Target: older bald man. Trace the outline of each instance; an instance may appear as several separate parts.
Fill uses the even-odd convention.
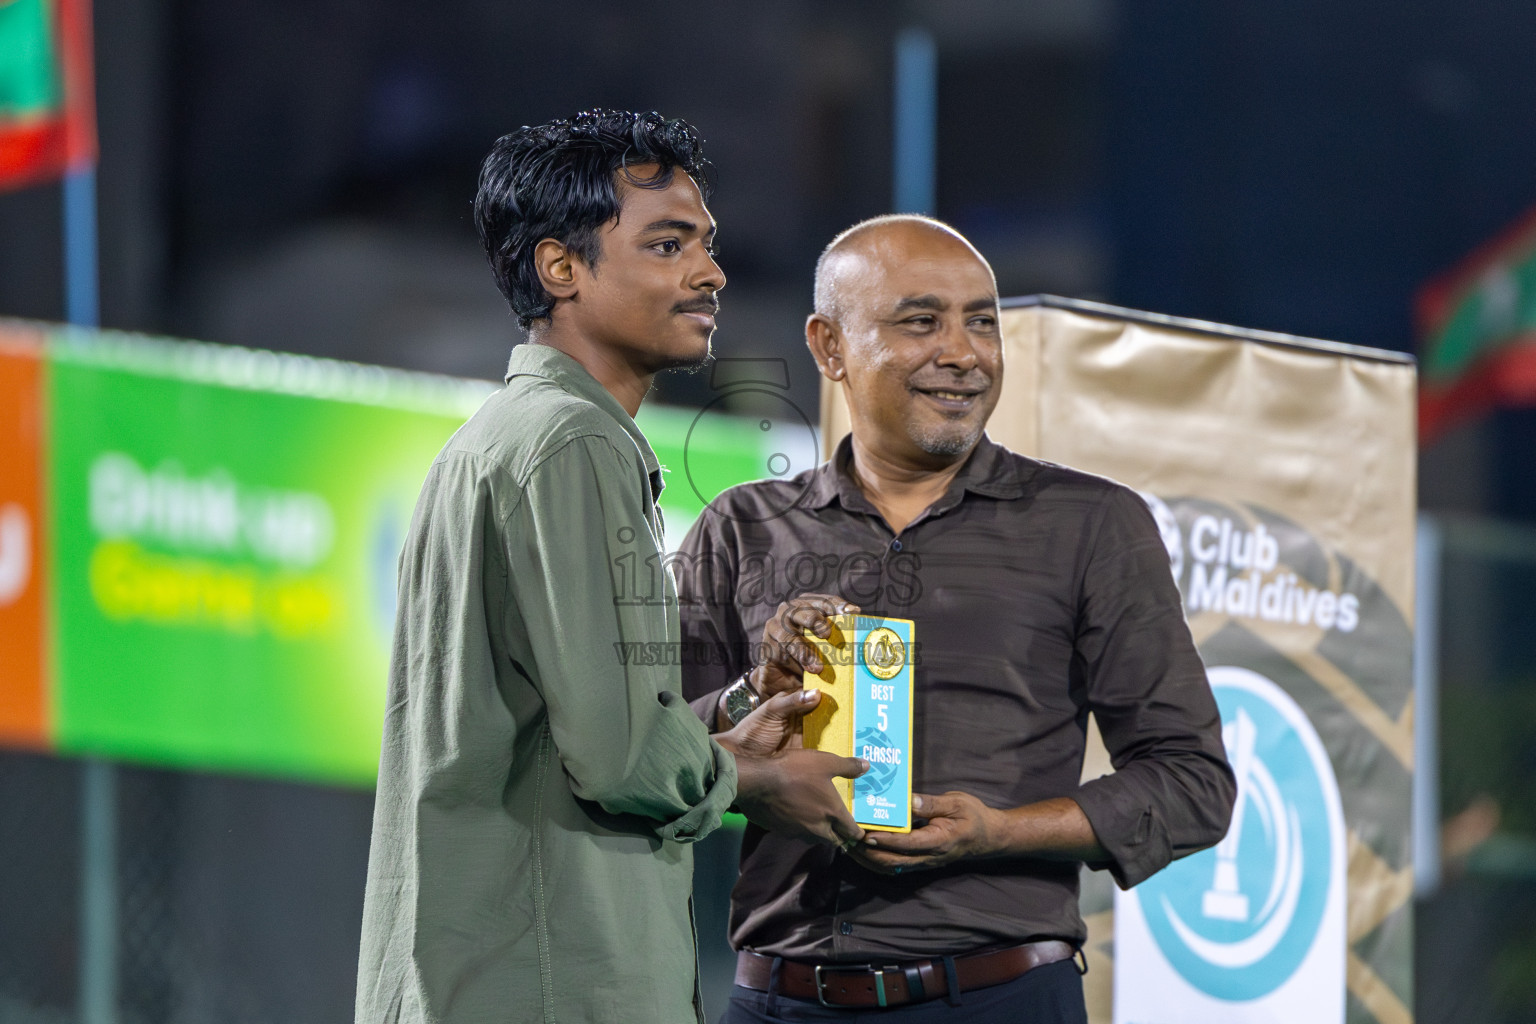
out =
[[[922,826],[907,835],[876,833],[845,850],[749,829],[732,903],[730,938],[738,953],[737,985],[726,1021],[847,1021],[862,1008],[887,1007],[881,1020],[1086,1021],[1076,953],[1087,935],[1077,907],[1079,865],[1109,870],[1123,888],[1222,838],[1236,791],[1220,737],[1220,720],[1153,519],[1136,493],[1112,481],[1010,452],[984,435],[1005,372],[995,281],[989,265],[957,231],[929,218],[891,215],[856,225],[833,240],[819,261],[806,341],[822,375],[843,388],[853,428],[830,461],[791,480],[752,483],[727,491],[700,519],[683,544],[679,579],[685,647],[713,643],[741,677],[722,691],[718,662],[684,669],[684,691],[705,722],[721,730],[794,677],[752,665],[750,640],[765,635],[812,672],[821,667],[800,629],[826,634],[826,615],[847,608],[915,620],[922,656],[915,668],[914,815]],[[1079,785],[1088,712],[1094,712],[1117,771]]]

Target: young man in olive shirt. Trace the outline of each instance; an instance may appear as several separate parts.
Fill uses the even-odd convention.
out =
[[[741,952],[728,1023],[846,1019],[863,1007],[889,1006],[881,1020],[1084,1022],[1082,989],[1071,955],[1086,936],[1076,905],[1079,864],[1107,868],[1126,887],[1224,835],[1236,787],[1223,753],[1217,709],[1187,627],[1157,528],[1138,495],[1113,481],[1012,454],[982,433],[999,397],[1003,363],[995,283],[987,262],[953,229],[922,217],[890,217],[856,226],[833,242],[820,261],[807,341],[823,375],[843,387],[853,426],[831,461],[792,480],[745,484],[717,498],[691,531],[677,559],[685,647],[716,644],[743,679],[722,691],[719,667],[684,666],[684,692],[711,726],[794,681],[743,660],[759,631],[813,672],[821,665],[799,629],[827,630],[825,619],[844,598],[871,614],[914,619],[922,657],[915,665],[914,816],[928,822],[908,835],[873,833],[846,851],[749,829],[732,904],[731,942]],[[1117,772],[1079,785],[1087,712],[1094,712]]]
[[[656,371],[707,357],[723,275],[711,255],[714,224],[704,203],[705,166],[693,128],[658,116],[597,111],[505,136],[485,160],[475,212],[493,272],[530,340],[512,352],[505,385],[450,440],[429,471],[400,560],[399,601],[364,913],[357,1002],[358,1024],[461,1024],[700,1020],[691,908],[691,843],[711,832],[734,799],[756,820],[816,840],[850,840],[862,835],[836,797],[829,778],[859,774],[860,762],[803,750],[756,759],[778,748],[788,721],[816,703],[788,695],[715,742],[681,700],[675,668],[628,664],[616,654],[623,644],[677,642],[676,599],[634,603],[616,589],[615,566],[658,559],[663,548],[656,502],[663,483],[656,457],[632,419]]]

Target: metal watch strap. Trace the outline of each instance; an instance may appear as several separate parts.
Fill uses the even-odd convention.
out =
[[[760,705],[762,699],[751,686],[749,681],[750,671],[740,677],[725,690],[723,696],[723,705],[726,717],[733,725],[737,724]]]

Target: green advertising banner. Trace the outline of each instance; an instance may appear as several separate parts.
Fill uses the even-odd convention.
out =
[[[42,508],[28,513],[43,540],[42,577],[30,591],[42,612],[21,617],[23,592],[2,611],[34,636],[13,638],[21,649],[37,648],[41,673],[0,665],[0,707],[42,707],[42,723],[1,741],[51,750],[176,767],[261,774],[343,785],[372,785],[376,775],[395,598],[396,560],[422,480],[436,453],[495,385],[268,352],[97,332],[32,327],[26,336],[41,339],[0,366],[0,406],[40,420],[40,429],[7,426],[4,448],[41,447]],[[669,472],[662,505],[673,545],[719,490],[743,480],[800,469],[814,458],[814,439],[774,418],[743,420],[716,404],[701,412],[662,407],[645,410],[639,420]],[[15,508],[35,504],[19,482]],[[799,436],[799,452],[776,441]]]
[[[367,783],[374,778],[393,608],[395,559],[425,468],[489,385],[449,385],[406,375],[236,350],[74,337],[50,345],[46,366],[48,500],[52,533],[54,737],[59,751],[206,768],[252,771],[346,783]]]

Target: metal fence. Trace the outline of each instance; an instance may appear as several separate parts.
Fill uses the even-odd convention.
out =
[[[350,1020],[372,797],[369,793],[267,781],[219,777],[4,753],[0,763],[0,1024],[330,1024]],[[102,834],[100,805],[104,786],[109,833]]]
[[[1421,532],[1421,579],[1433,586],[1434,612],[1433,701],[1438,729],[1438,784],[1426,796],[1432,798],[1427,853],[1438,862],[1433,870],[1419,872],[1416,949],[1418,1021],[1524,1024],[1536,1019],[1536,529],[1469,518],[1427,519]]]
[[[78,930],[79,765],[32,754],[0,753],[0,1022],[22,1024],[63,1024],[76,1020]]]

